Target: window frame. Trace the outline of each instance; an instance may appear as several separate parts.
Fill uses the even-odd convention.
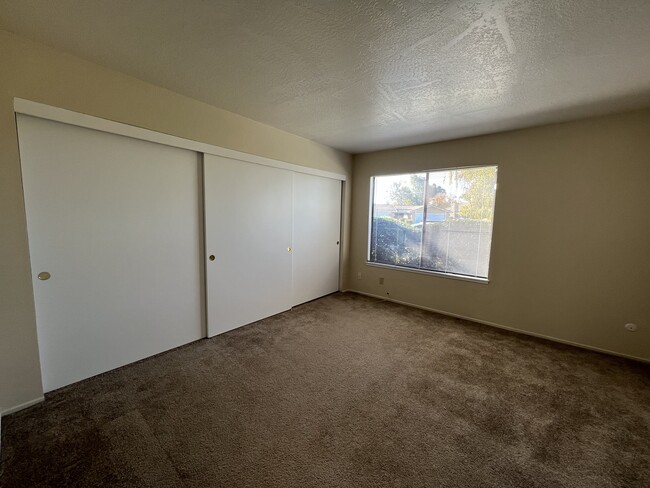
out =
[[[498,187],[498,183],[499,165],[495,163],[485,163],[463,166],[447,167],[435,169],[423,170],[412,170],[408,172],[400,173],[375,174],[370,176],[367,236],[367,245],[366,260],[365,264],[368,266],[412,273],[441,277],[487,285],[490,281],[492,256],[494,244],[494,233],[492,232],[490,247],[490,252],[488,258],[488,277],[481,277],[427,269],[422,268],[374,262],[370,261],[371,249],[372,228],[374,217],[375,178],[380,177],[404,176],[421,173],[427,174],[433,172],[452,171],[462,169],[482,168],[495,166],[497,169],[497,180],[495,184],[494,196],[495,194],[492,228],[494,230],[494,221],[496,217],[496,206]],[[426,192],[424,197],[426,200]]]

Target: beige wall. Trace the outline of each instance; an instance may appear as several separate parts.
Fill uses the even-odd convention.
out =
[[[350,175],[350,156],[344,153],[171,92],[99,66],[0,31],[0,212],[1,235],[0,240],[0,412],[30,401],[42,395],[26,229],[13,103],[14,96],[219,146],[337,173]],[[343,267],[347,258],[345,246],[348,240],[344,231],[343,240]],[[349,216],[349,197],[343,213]]]
[[[622,354],[650,360],[650,109],[634,112],[460,140],[383,151],[355,156],[353,162],[352,231],[348,288],[393,299]],[[366,265],[369,183],[372,175],[479,164],[494,163],[500,165],[489,279],[487,285]],[[626,322],[638,323],[639,331],[631,334],[623,329]],[[383,286],[378,284],[378,277],[386,278]],[[362,271],[362,280],[355,278]]]

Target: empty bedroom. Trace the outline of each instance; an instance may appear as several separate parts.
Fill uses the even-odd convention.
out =
[[[650,481],[650,3],[645,0],[411,0],[129,0],[0,0],[0,488],[91,487],[431,487],[648,488]]]

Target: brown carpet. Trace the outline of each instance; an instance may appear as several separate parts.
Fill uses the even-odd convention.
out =
[[[3,419],[0,487],[142,487],[558,487],[650,487],[650,366],[564,346],[353,294],[336,294],[209,340],[203,340],[48,394],[46,402]]]

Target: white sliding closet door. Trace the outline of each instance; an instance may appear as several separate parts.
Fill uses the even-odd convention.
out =
[[[198,153],[23,115],[17,116],[39,344],[44,390],[49,391],[201,338],[204,334],[202,320],[202,264],[200,232],[200,189]]]
[[[294,173],[293,205],[293,305],[300,304],[337,291],[339,287],[339,276],[341,193],[341,182],[337,180],[300,173]]]
[[[206,154],[204,160],[205,224],[207,267],[208,336],[212,336],[290,309],[292,304],[291,238],[292,230],[292,172],[280,169]]]

